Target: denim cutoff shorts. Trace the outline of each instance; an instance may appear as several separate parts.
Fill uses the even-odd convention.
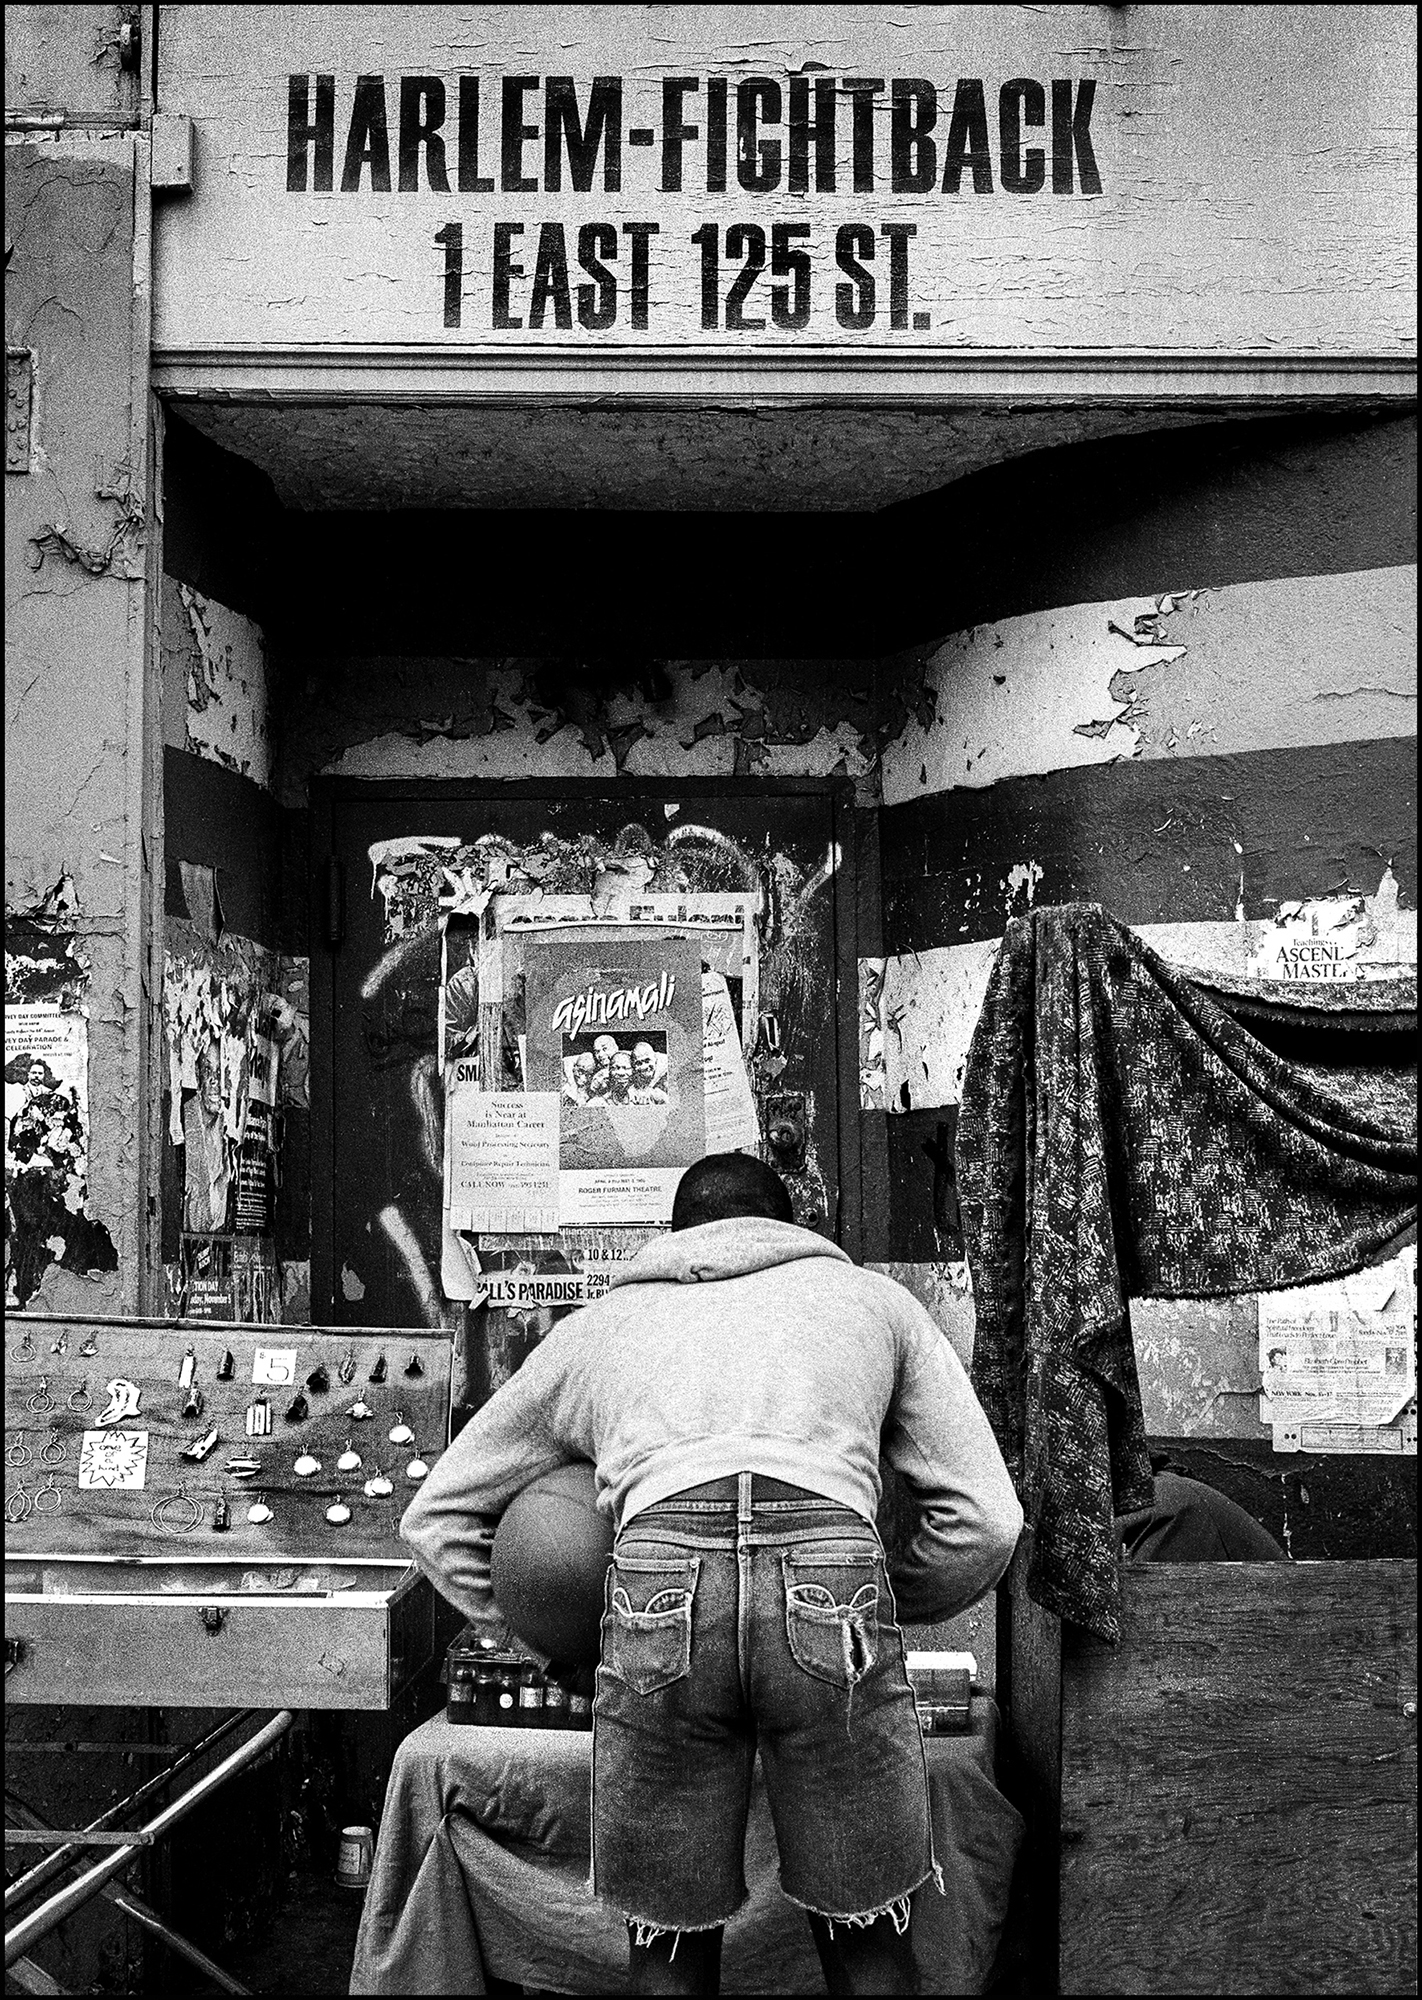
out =
[[[934,1874],[926,1757],[881,1543],[874,1527],[856,1512],[780,1482],[743,1472],[675,1496],[641,1511],[618,1535],[608,1573],[594,1714],[592,1886],[600,1897],[639,1925],[686,1931],[722,1925],[746,1899],[743,1852],[755,1754],[759,1747],[786,1896],[807,1909],[833,1918],[864,1917],[891,1909],[907,1923],[907,1896]]]

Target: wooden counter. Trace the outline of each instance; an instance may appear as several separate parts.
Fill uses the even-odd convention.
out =
[[[1016,1573],[1004,1595],[1001,1652],[1011,1660],[1005,1704],[1012,1791],[1029,1822],[1018,1923],[1026,1944],[1025,1991],[1071,1994],[1415,1993],[1416,1987],[1416,1561],[1380,1560],[1252,1564],[1163,1564],[1123,1570],[1123,1643],[1113,1649],[1068,1630],[1028,1600]]]

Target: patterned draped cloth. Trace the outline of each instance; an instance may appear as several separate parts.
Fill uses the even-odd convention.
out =
[[[1097,905],[1047,907],[1010,923],[996,960],[967,1061],[956,1140],[958,1196],[977,1313],[973,1379],[1020,1492],[1032,1538],[1027,1590],[1044,1607],[1114,1642],[1120,1633],[1115,1515],[1150,1504],[1151,1474],[1127,1303],[1129,1297],[1207,1297],[1290,1286],[1355,1271],[1417,1219],[1416,979],[1299,987],[1182,975]]]

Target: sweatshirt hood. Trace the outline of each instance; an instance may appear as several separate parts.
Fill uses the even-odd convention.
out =
[[[730,1278],[808,1258],[827,1257],[850,1263],[847,1254],[831,1241],[801,1226],[761,1217],[735,1217],[656,1236],[611,1277],[612,1287],[648,1282],[696,1283]]]

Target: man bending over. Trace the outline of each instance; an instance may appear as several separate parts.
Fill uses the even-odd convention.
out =
[[[678,1184],[670,1234],[653,1240],[621,1271],[607,1297],[566,1317],[458,1436],[405,1515],[401,1530],[424,1571],[467,1614],[486,1610],[487,1539],[478,1516],[497,1513],[533,1478],[572,1458],[590,1459],[618,1536],[608,1574],[593,1742],[593,1887],[627,1919],[633,1992],[716,1993],[723,1926],[744,1899],[743,1846],[756,1748],[760,1751],[786,1895],[806,1910],[831,1993],[917,1992],[909,1928],[911,1894],[935,1875],[926,1762],[897,1619],[944,1620],[978,1600],[1006,1570],[1023,1515],[990,1429],[952,1347],[923,1308],[893,1280],[858,1269],[835,1244],[793,1223],[787,1189],[772,1169],[744,1154],[705,1157]],[[890,1580],[876,1527],[881,1447],[919,1507],[919,1525]]]

